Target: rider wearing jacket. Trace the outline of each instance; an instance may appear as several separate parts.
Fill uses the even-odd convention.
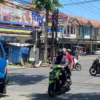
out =
[[[63,68],[65,69],[63,73],[63,80],[67,81],[66,80],[65,70],[68,74],[69,77],[69,73],[68,69],[69,71],[68,67],[68,63],[69,63],[67,58],[65,58],[67,57],[63,55],[63,49],[58,49],[58,53],[57,51],[58,56],[54,57],[53,60],[54,64],[60,64],[62,67]],[[68,76],[67,78],[69,78]]]

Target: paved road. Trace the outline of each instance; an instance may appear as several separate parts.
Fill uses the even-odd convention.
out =
[[[1,100],[50,100],[53,98],[49,98],[48,93],[47,95],[48,81],[48,74],[50,71],[50,69],[48,68],[40,68],[36,69],[28,68],[15,68],[10,67],[9,70],[10,83],[9,84],[7,88],[7,90],[8,96],[2,98]],[[91,77],[88,71],[91,65],[93,60],[91,60],[95,58],[94,56],[92,57],[86,57],[81,59],[84,60],[79,62],[82,64],[82,71],[73,71],[72,74],[72,79],[73,83],[71,87],[71,91],[68,92],[68,93],[58,96],[52,99],[55,100],[100,100],[100,75],[99,75],[96,77]]]

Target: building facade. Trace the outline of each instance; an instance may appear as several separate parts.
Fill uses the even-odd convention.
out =
[[[62,33],[63,35],[62,39],[60,39],[59,43],[61,48],[62,47],[73,49],[73,45],[79,45],[83,47],[89,54],[93,52],[92,51],[96,50],[97,48],[98,46],[99,48],[99,41],[100,35],[99,37],[100,33],[100,29],[99,25],[100,27],[100,22],[92,20],[90,20],[83,18],[75,18],[73,17],[69,18],[69,19],[65,25],[64,29]]]

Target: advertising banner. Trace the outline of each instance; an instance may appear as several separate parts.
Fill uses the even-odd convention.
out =
[[[21,10],[18,9],[14,8],[13,8],[6,6],[2,5],[4,6],[1,6],[0,13],[0,17],[1,21],[8,22],[13,22],[21,24],[28,24],[32,25],[32,12],[31,11],[23,10],[25,11]]]
[[[65,23],[67,23],[68,17],[61,17],[63,18],[59,18],[58,21],[58,27],[57,31],[60,32],[64,31],[63,30],[63,26],[64,28]],[[52,19],[50,17],[48,21],[48,25],[49,29],[48,27],[48,32],[52,32],[51,28],[52,26]]]
[[[44,25],[45,19],[43,15],[38,12],[32,12],[32,20],[33,26],[38,26],[36,27],[43,26]]]

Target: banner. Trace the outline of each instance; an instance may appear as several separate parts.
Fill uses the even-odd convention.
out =
[[[32,25],[32,12],[31,11],[23,10],[25,11],[21,10],[18,9],[14,8],[13,8],[6,6],[2,5],[0,11],[0,21],[9,22],[15,22],[21,24],[27,24]]]
[[[45,17],[41,14],[38,12],[32,12],[32,22],[33,24],[31,25],[35,26],[40,27],[38,26],[43,26],[45,21]]]
[[[63,19],[58,19],[58,26],[64,26],[67,21],[67,19],[63,18],[65,19],[61,18]],[[52,20],[48,20],[48,26],[51,27],[52,27]]]
[[[58,27],[57,31],[60,32],[64,31],[63,30],[63,28],[65,24],[68,20],[68,17],[61,17],[63,18],[59,18],[58,21]],[[52,32],[51,27],[52,29],[52,19],[50,18],[48,18],[48,25],[49,29],[48,27],[48,32]]]

